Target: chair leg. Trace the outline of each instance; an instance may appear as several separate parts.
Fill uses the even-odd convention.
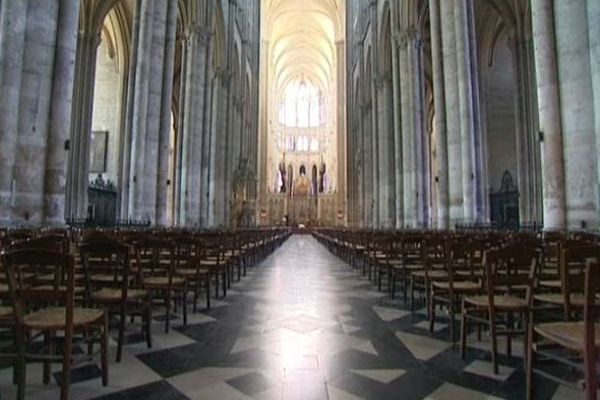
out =
[[[594,342],[594,336],[585,340],[584,359],[584,370],[586,398],[588,400],[596,400],[597,396],[597,383],[595,363],[596,363],[596,354]]]
[[[455,340],[455,314],[454,301],[453,297],[449,297],[449,305],[448,303],[449,311],[449,326],[451,341],[454,346]]]
[[[410,310],[411,312],[414,311],[414,279],[413,277],[410,281],[410,290],[409,288],[410,294]]]
[[[465,303],[463,298],[461,312],[461,342],[460,346],[461,350],[461,359],[464,360],[466,356],[466,348],[468,331],[467,310]]]
[[[497,335],[496,326],[495,315],[489,313],[490,337],[491,335],[491,352],[493,368],[494,374],[498,375],[499,371],[497,359]]]
[[[117,350],[116,361],[120,363],[122,356],[123,343],[125,339],[125,329],[126,319],[127,317],[125,312],[121,312],[119,322],[119,328],[118,337]]]
[[[512,357],[512,337],[511,333],[507,333],[506,349],[506,353],[508,357]],[[514,313],[510,312],[507,315],[507,323],[508,329],[509,331],[514,329],[514,321],[513,314]]]
[[[72,347],[72,332],[65,332],[65,339],[63,353],[63,363],[61,381],[61,391],[60,400],[68,400],[69,389],[70,381],[71,357]]]
[[[408,302],[408,288],[410,284],[409,279],[410,281],[410,277],[409,274],[405,271],[403,271],[403,300],[405,304]]]
[[[429,278],[425,278],[424,287],[424,294],[425,304],[425,308],[429,313],[430,307],[429,309],[429,304],[431,296],[430,289],[430,283],[428,279]]]
[[[219,272],[218,269],[215,273],[215,298],[218,299],[219,297],[219,283],[220,281],[219,276]]]
[[[108,313],[105,312],[103,319],[102,333],[101,342],[101,358],[102,380],[102,385],[107,387],[108,383],[108,333],[109,329],[108,328],[109,324],[108,323]]]
[[[25,355],[26,351],[25,340],[25,333],[20,329],[16,329],[15,332],[17,336],[17,363],[16,367],[18,371],[17,376],[17,400],[25,400],[26,373],[26,360]]]
[[[431,335],[432,335],[434,331],[435,319],[436,318],[435,313],[435,295],[432,295],[429,304],[429,310],[428,315],[429,313],[429,330]]]
[[[149,304],[148,306],[145,313],[145,322],[147,347],[152,349],[152,332],[151,328],[152,320],[152,314],[151,307]]]
[[[526,381],[526,396],[527,400],[533,399],[534,390],[533,385],[533,369],[535,366],[535,359],[536,355],[533,349],[535,336],[534,335],[533,318],[529,317],[528,313],[524,314],[524,318],[527,318],[526,325],[525,353],[524,355],[525,359]]]
[[[200,286],[200,282],[198,278],[197,277],[194,283],[195,285],[194,291],[193,306],[193,313],[196,313],[197,311],[197,305],[198,297]]]
[[[52,366],[50,361],[43,361],[43,381],[44,385],[48,385],[50,381],[52,370]],[[48,348],[48,355],[54,355],[54,350],[53,339],[49,330],[43,333],[44,339],[44,343]]]
[[[182,293],[182,302],[183,314],[183,318],[184,326],[187,326],[188,319],[187,306],[187,286],[185,286]]]
[[[208,310],[210,307],[210,282],[211,282],[210,278],[210,274],[208,274],[207,273],[205,282],[206,288],[206,304]]]
[[[171,291],[167,290],[165,294],[166,317],[165,322],[165,333],[169,333],[170,327],[171,304]]]

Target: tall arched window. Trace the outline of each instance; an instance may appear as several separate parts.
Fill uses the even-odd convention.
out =
[[[293,128],[297,128],[319,127],[323,122],[322,117],[324,107],[320,90],[311,83],[303,80],[291,82],[285,91],[279,112],[280,113],[278,119],[282,125]]]

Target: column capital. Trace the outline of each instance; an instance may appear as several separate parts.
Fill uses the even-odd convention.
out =
[[[216,77],[218,77],[224,85],[229,85],[231,79],[233,75],[231,71],[223,69],[216,69],[214,73]]]
[[[210,40],[213,34],[208,28],[202,25],[198,24],[192,24],[188,29],[187,36],[189,40],[195,38],[198,40],[199,44],[203,46],[207,46],[210,42]]]
[[[391,78],[389,73],[385,73],[383,74],[377,74],[377,75],[373,77],[373,84],[374,82],[376,88],[379,89],[383,88],[385,84],[391,81]]]
[[[241,110],[245,104],[246,101],[239,96],[232,96],[232,100],[233,104],[236,109]]]
[[[85,30],[79,30],[78,33],[78,39],[82,41],[85,41],[89,43],[95,48],[97,48],[101,43],[101,33],[99,32],[92,32]]]
[[[528,45],[532,43],[533,39],[531,35],[532,34],[521,34],[523,35],[516,34],[512,34],[507,37],[507,45],[511,48],[515,48],[521,45]]]

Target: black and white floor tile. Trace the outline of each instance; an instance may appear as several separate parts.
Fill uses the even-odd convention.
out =
[[[294,236],[260,265],[250,270],[241,283],[235,283],[225,299],[213,302],[211,309],[189,315],[188,325],[184,327],[179,319],[173,320],[171,332],[165,335],[163,318],[156,317],[153,328],[153,349],[147,349],[143,338],[133,329],[121,363],[110,362],[109,386],[101,387],[99,365],[93,364],[80,367],[72,372],[71,398],[114,400],[140,399],[153,400],[206,399],[231,400],[330,399],[334,400],[405,399],[519,399],[525,396],[521,346],[513,345],[514,358],[501,357],[500,374],[494,376],[487,351],[487,339],[484,334],[480,343],[470,335],[467,359],[461,361],[458,347],[449,341],[449,320],[441,315],[432,336],[423,309],[412,312],[398,300],[392,300],[355,271],[336,258],[310,236]],[[43,386],[41,365],[28,365],[27,399],[57,399],[58,391],[56,383]],[[581,397],[579,393],[539,380],[539,399],[569,399]],[[10,369],[0,370],[0,399],[12,399],[15,394]],[[112,339],[110,360],[114,360],[116,344]]]

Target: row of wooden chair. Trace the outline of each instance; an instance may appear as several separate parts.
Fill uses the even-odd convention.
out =
[[[524,361],[527,378],[527,393],[529,398],[533,393],[533,374],[538,374],[558,382],[568,383],[538,366],[540,359],[566,362],[569,367],[584,370],[587,398],[596,399],[597,379],[595,375],[596,349],[600,341],[600,330],[595,330],[596,319],[598,262],[600,255],[600,237],[584,232],[567,233],[559,232],[447,232],[425,231],[383,232],[324,229],[313,232],[315,237],[332,251],[376,284],[379,290],[387,290],[391,297],[396,296],[396,286],[401,285],[403,298],[411,310],[415,310],[416,294],[420,294],[426,306],[430,332],[434,333],[438,307],[445,308],[449,315],[450,341],[455,342],[455,315],[460,314],[460,346],[462,359],[466,357],[467,337],[475,327],[480,341],[482,326],[488,331],[491,341],[490,352],[494,373],[498,374],[498,336],[506,336],[507,356],[512,354],[512,340],[516,337],[523,337],[525,347]]]
[[[15,343],[15,353],[1,355],[14,363],[13,374],[19,400],[25,399],[26,366],[32,362],[42,362],[44,366],[43,380],[45,384],[50,383],[51,363],[62,362],[61,399],[68,398],[70,368],[80,362],[88,362],[100,353],[103,385],[108,385],[108,334],[110,321],[116,319],[118,332],[116,361],[121,361],[128,322],[140,318],[148,348],[152,347],[152,312],[158,302],[165,310],[165,332],[169,332],[172,314],[181,309],[183,324],[187,324],[188,305],[196,313],[199,295],[203,289],[206,295],[206,306],[210,308],[211,286],[215,287],[214,297],[225,296],[235,277],[240,280],[248,268],[257,264],[285,240],[290,233],[283,230],[256,230],[205,232],[174,230],[126,230],[53,231],[40,229],[2,232],[2,268],[6,277],[0,284],[0,299],[5,303],[0,309],[0,326],[11,330]],[[80,344],[88,349],[81,357],[73,355],[72,349]],[[41,351],[31,351],[40,340],[44,345]]]

